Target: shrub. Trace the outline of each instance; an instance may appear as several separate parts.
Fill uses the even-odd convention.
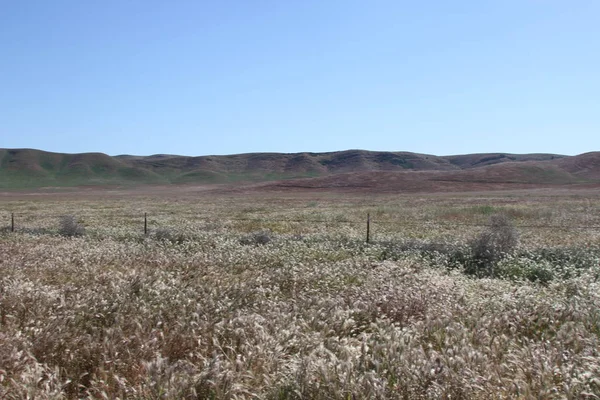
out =
[[[502,261],[497,263],[495,272],[497,276],[504,278],[516,280],[528,280],[532,282],[537,282],[543,284],[547,284],[555,278],[555,269],[549,262],[542,260],[537,260],[521,255],[514,255],[516,256],[506,257]]]
[[[570,247],[563,247],[561,248],[541,248],[532,251],[530,255],[533,259],[547,261],[553,266],[553,268],[562,274],[562,278],[567,279],[573,276],[577,276],[580,270],[588,270],[595,265],[599,265],[600,254],[597,249],[592,248]]]
[[[434,260],[438,260],[437,255],[441,255],[446,258],[447,262],[445,265],[450,269],[463,268],[471,259],[471,252],[469,247],[465,245],[455,243],[435,242],[414,240],[410,239],[399,242],[381,242],[377,243],[381,246],[381,251],[378,255],[378,261],[391,260],[396,261],[402,259],[409,253],[416,253],[426,259]]]
[[[59,234],[63,236],[71,237],[78,236],[83,236],[85,233],[85,226],[81,225],[76,217],[72,215],[66,215],[59,218]]]
[[[174,232],[169,229],[165,228],[158,228],[154,233],[154,238],[157,240],[170,242],[176,244],[180,244],[186,241],[186,238],[184,234],[180,232]]]
[[[472,258],[471,262],[466,266],[466,272],[480,276],[494,276],[494,267],[496,263],[509,254],[514,251],[518,243],[518,233],[511,221],[505,214],[497,214],[490,217],[489,224],[487,228],[477,238],[471,242]]]
[[[240,244],[245,245],[254,245],[256,246],[261,245],[265,245],[271,242],[273,239],[272,233],[268,231],[257,231],[244,236],[240,240]]]

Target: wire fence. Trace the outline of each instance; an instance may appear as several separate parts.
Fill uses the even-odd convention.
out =
[[[121,221],[130,225],[139,225],[139,232],[149,234],[149,227],[156,228],[159,223],[174,219],[187,221],[192,223],[197,222],[209,223],[214,222],[245,222],[258,225],[263,224],[285,223],[308,224],[325,224],[329,226],[343,225],[354,226],[365,230],[367,243],[370,239],[372,226],[416,227],[431,226],[441,229],[451,230],[459,227],[478,228],[488,228],[494,226],[488,222],[453,222],[434,220],[413,220],[390,218],[383,216],[374,217],[370,213],[366,214],[362,220],[333,218],[329,219],[317,218],[299,218],[295,217],[279,218],[267,215],[246,217],[213,215],[208,216],[189,213],[162,212],[152,213],[134,212],[115,214],[113,209],[110,215],[104,215],[100,212],[95,214],[81,213],[76,213],[77,219],[86,221],[95,220],[90,227],[99,228],[112,222]],[[5,222],[0,222],[0,227],[6,231],[15,232],[34,226],[41,220],[57,220],[71,214],[67,213],[49,213],[17,212],[8,214],[2,218]],[[538,223],[513,223],[512,226],[517,229],[563,230],[570,231],[600,231],[600,225],[592,224]]]

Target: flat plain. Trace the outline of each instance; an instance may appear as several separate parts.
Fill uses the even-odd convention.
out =
[[[549,189],[448,193],[376,194],[327,190],[240,190],[186,186],[171,186],[128,190],[99,188],[0,193],[0,397],[10,399],[113,398],[188,399],[410,399],[599,398],[600,388],[600,189]],[[370,218],[369,244],[366,240],[367,214]],[[15,232],[11,232],[11,213],[15,220]]]

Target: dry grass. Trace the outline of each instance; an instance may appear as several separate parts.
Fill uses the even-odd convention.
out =
[[[410,399],[597,398],[600,394],[600,259],[598,231],[574,229],[520,229],[521,242],[514,252],[498,261],[496,278],[476,278],[463,273],[455,254],[469,255],[469,244],[482,230],[466,223],[486,222],[491,211],[506,213],[516,225],[531,224],[542,215],[554,225],[599,223],[600,198],[588,197],[435,196],[416,198],[321,197],[253,198],[256,207],[248,207],[248,198],[151,198],[63,201],[42,200],[4,201],[1,208],[17,213],[19,233],[0,232],[0,398],[17,399],[103,398],[188,399],[338,399]],[[55,215],[76,214],[87,235],[80,237],[59,236]],[[373,216],[375,244],[364,245],[364,217],[367,211]],[[449,227],[436,225],[442,215],[455,215],[465,225]],[[543,270],[553,274],[541,284],[526,274]],[[152,235],[142,236],[143,212],[148,212]]]

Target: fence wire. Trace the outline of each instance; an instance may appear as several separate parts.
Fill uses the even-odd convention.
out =
[[[181,213],[146,213],[148,222],[167,217],[183,219],[190,221],[215,222],[219,221],[265,223],[289,223],[312,224],[345,225],[353,225],[358,226],[367,224],[367,216],[362,220],[344,220],[297,218],[274,218],[201,216]],[[493,225],[486,223],[460,222],[449,223],[432,220],[391,220],[381,219],[370,216],[369,221],[371,225],[387,225],[412,227],[424,225],[450,229],[457,227],[488,228]],[[551,229],[574,230],[600,230],[600,225],[541,224],[512,224],[513,228],[526,229]],[[39,214],[19,212],[15,213],[9,213],[3,218],[4,222],[0,222],[0,226],[9,226],[14,223],[15,230],[26,221],[29,225]],[[84,214],[78,213],[74,216],[80,219],[104,218],[111,221],[115,221],[120,219],[129,221],[138,220],[142,226],[145,217],[144,213],[136,214],[123,214],[109,217],[98,214]],[[71,214],[67,212],[59,214],[42,214],[44,219],[58,219]]]

